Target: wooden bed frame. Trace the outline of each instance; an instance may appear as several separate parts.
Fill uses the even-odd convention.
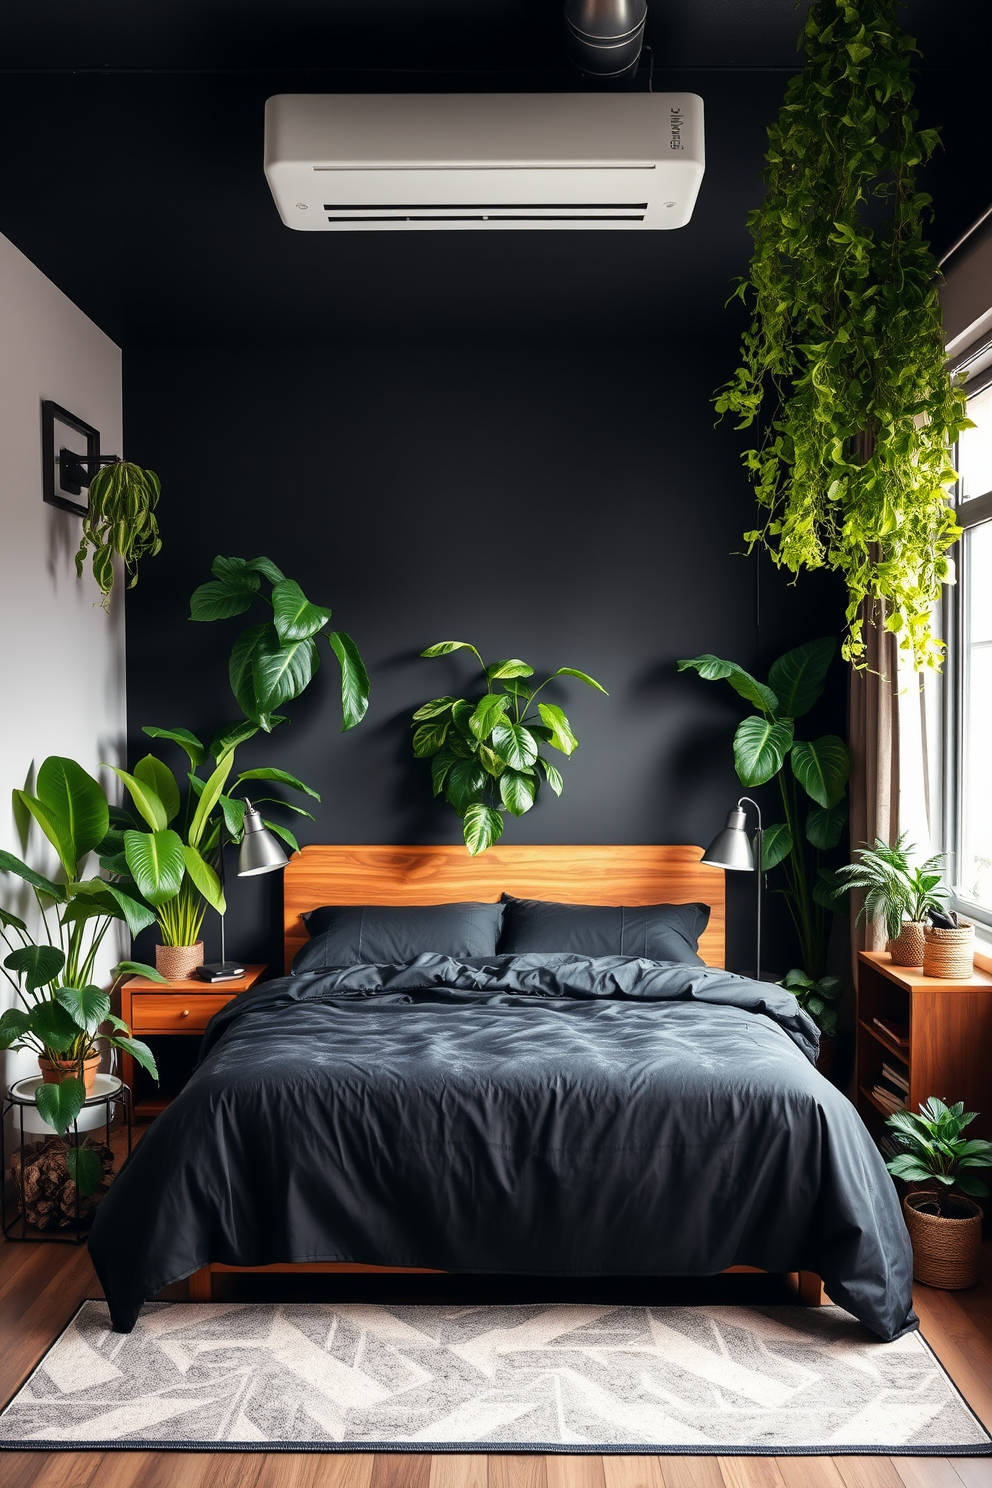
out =
[[[702,849],[691,845],[657,846],[496,845],[474,859],[460,845],[398,846],[307,846],[290,860],[284,875],[285,968],[288,973],[294,956],[309,938],[301,915],[324,904],[411,906],[469,901],[496,902],[504,891],[517,897],[602,905],[631,905],[703,902],[710,906],[710,919],[698,946],[707,965],[725,965],[725,871],[701,863]],[[210,1301],[214,1274],[338,1273],[443,1274],[428,1268],[405,1268],[337,1262],[280,1263],[251,1268],[212,1263],[189,1276],[190,1300]],[[817,1275],[793,1272],[801,1299],[812,1306],[822,1301],[822,1285]],[[732,1267],[731,1271],[753,1271],[752,1267]]]

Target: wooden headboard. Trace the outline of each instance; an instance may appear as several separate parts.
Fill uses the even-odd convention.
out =
[[[473,859],[461,845],[395,846],[308,846],[292,857],[284,873],[285,970],[309,937],[300,915],[324,904],[421,905],[467,901],[496,902],[504,891],[519,897],[576,903],[637,906],[641,904],[703,902],[711,907],[710,919],[698,949],[707,965],[725,965],[725,871],[700,863],[702,849],[693,845],[641,846],[497,845]]]

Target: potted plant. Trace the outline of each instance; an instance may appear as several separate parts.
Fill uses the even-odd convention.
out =
[[[41,1116],[60,1134],[67,1135],[95,1078],[100,1044],[126,1050],[157,1079],[152,1052],[110,1013],[111,996],[93,983],[97,954],[112,923],[124,921],[133,935],[152,922],[152,913],[141,901],[131,880],[113,870],[108,877],[83,877],[81,870],[90,853],[115,853],[120,844],[120,828],[112,823],[113,812],[99,783],[71,759],[50,756],[39,769],[35,793],[14,791],[15,804],[29,813],[59,857],[64,881],[55,882],[6,851],[0,852],[0,871],[20,879],[33,893],[42,934],[33,937],[24,919],[6,907],[0,909],[0,938],[7,950],[1,968],[19,1004],[0,1015],[0,1049],[27,1048],[36,1052],[44,1079],[34,1098]],[[93,1191],[100,1179],[99,1165],[91,1150],[69,1144],[65,1160],[82,1194]],[[134,973],[161,979],[152,968],[124,960],[115,968],[115,978]]]
[[[133,588],[137,582],[137,565],[140,557],[157,555],[162,545],[154,512],[160,497],[160,481],[155,473],[128,462],[118,460],[98,471],[89,484],[87,510],[83,518],[82,538],[75,560],[77,576],[81,578],[88,550],[92,548],[92,572],[102,595],[102,606],[108,613],[114,582],[114,558],[119,557],[129,578],[127,587]]]
[[[902,834],[891,848],[881,838],[856,850],[857,861],[840,869],[847,890],[863,892],[865,897],[857,919],[868,922],[883,919],[888,937],[887,947],[895,964],[910,967],[922,966],[924,961],[925,932],[929,910],[941,910],[947,893],[941,885],[943,854],[934,855],[916,866],[911,861],[915,848],[907,844],[906,834]]]
[[[777,780],[784,819],[764,828],[761,870],[769,871],[781,866],[785,882],[780,891],[791,914],[803,965],[789,973],[783,984],[798,995],[824,1033],[833,1034],[836,1026],[836,1007],[844,986],[825,972],[830,918],[841,906],[835,874],[825,865],[822,855],[839,845],[848,818],[847,784],[851,768],[844,740],[830,733],[806,742],[795,737],[796,720],[806,715],[822,694],[837,642],[829,636],[801,645],[774,661],[763,683],[735,663],[707,654],[677,662],[680,671],[694,670],[705,680],[725,680],[755,711],[739,723],[733,742],[734,761],[740,783],[749,789]]]
[[[534,806],[543,779],[559,797],[563,788],[562,775],[541,751],[548,744],[569,758],[579,743],[562,708],[546,701],[534,704],[539,694],[554,677],[570,676],[607,695],[605,689],[590,676],[573,668],[562,667],[535,688],[529,681],[535,669],[515,657],[486,665],[476,647],[462,641],[442,641],[421,652],[425,658],[439,657],[468,648],[478,659],[486,689],[482,697],[469,700],[448,696],[432,699],[413,713],[413,750],[415,757],[431,759],[434,796],[443,794],[462,819],[464,841],[472,856],[484,851],[502,836],[504,811],[520,817]]]
[[[898,25],[896,0],[814,0],[805,16],[803,69],[789,82],[779,119],[769,130],[764,200],[747,218],[755,249],[748,274],[734,292],[752,314],[742,340],[740,367],[717,395],[717,411],[736,415],[739,427],[759,426],[759,438],[742,456],[758,502],[759,520],[745,538],[790,572],[826,567],[840,573],[848,589],[843,657],[865,666],[864,626],[874,619],[895,633],[914,669],[939,664],[945,647],[932,634],[932,614],[953,567],[947,554],[961,531],[946,494],[956,477],[948,456],[966,419],[963,389],[952,384],[942,337],[938,266],[923,233],[931,199],[917,187],[916,172],[940,143],[937,130],[917,128],[912,70],[915,47]]]
[[[793,968],[782,978],[780,985],[793,993],[800,1005],[813,1019],[820,1030],[820,1037],[817,1067],[827,1078],[832,1078],[836,1068],[836,1035],[839,1013],[839,1005],[842,999],[845,985],[841,978],[827,974],[814,979],[800,968]]]
[[[895,1112],[886,1122],[903,1150],[886,1162],[887,1169],[895,1177],[911,1184],[924,1181],[929,1188],[907,1194],[902,1203],[913,1246],[914,1278],[926,1284],[946,1289],[963,1289],[977,1283],[983,1211],[973,1198],[988,1195],[988,1186],[973,1175],[973,1170],[992,1166],[992,1141],[963,1138],[962,1133],[978,1113],[965,1113],[961,1101],[950,1107],[937,1097],[930,1097],[917,1113]]]
[[[188,730],[146,727],[145,734],[179,744],[190,760],[183,791],[170,767],[151,753],[137,763],[133,772],[116,769],[148,831],[132,822],[122,835],[122,850],[114,865],[132,875],[137,889],[152,911],[162,939],[156,947],[156,965],[168,980],[183,980],[204,960],[200,933],[207,904],[224,915],[226,906],[218,865],[224,839],[239,843],[243,832],[245,802],[233,794],[250,783],[275,782],[319,800],[318,793],[289,773],[271,766],[241,771],[229,787],[237,743],[257,732],[256,725],[239,725],[218,735],[208,748]],[[296,836],[282,824],[266,820],[265,825],[297,852]],[[311,817],[303,808],[280,800],[278,806]],[[197,773],[207,759],[214,763],[207,777]],[[255,805],[274,800],[270,797],[254,795]]]

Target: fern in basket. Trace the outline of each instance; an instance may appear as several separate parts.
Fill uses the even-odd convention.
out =
[[[885,1121],[903,1150],[887,1161],[886,1167],[893,1176],[909,1183],[922,1183],[934,1188],[934,1203],[941,1217],[955,1217],[951,1201],[955,1192],[973,1198],[986,1196],[989,1192],[987,1184],[967,1170],[992,1167],[992,1142],[982,1139],[964,1139],[962,1130],[975,1119],[977,1113],[964,1111],[963,1101],[949,1107],[937,1097],[932,1096],[914,1113],[899,1110]]]
[[[891,848],[881,839],[876,838],[872,847],[866,845],[855,851],[858,861],[837,871],[847,879],[845,886],[848,890],[864,892],[865,898],[857,919],[870,923],[880,917],[884,922],[889,940],[898,937],[904,920],[919,923],[926,918],[929,910],[942,908],[947,892],[941,885],[944,857],[937,853],[919,865],[912,866],[910,860],[916,848],[907,845],[907,834],[902,834]]]

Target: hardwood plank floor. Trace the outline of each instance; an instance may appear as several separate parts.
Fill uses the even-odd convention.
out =
[[[733,1457],[403,1453],[369,1454],[131,1452],[102,1453],[0,1453],[0,1488],[992,1488],[992,1459],[895,1457]],[[85,1247],[7,1243],[0,1244],[0,1402],[13,1395],[84,1299],[102,1295]],[[985,1243],[980,1286],[963,1294],[916,1287],[915,1298],[925,1337],[980,1418],[992,1430],[992,1243]]]

